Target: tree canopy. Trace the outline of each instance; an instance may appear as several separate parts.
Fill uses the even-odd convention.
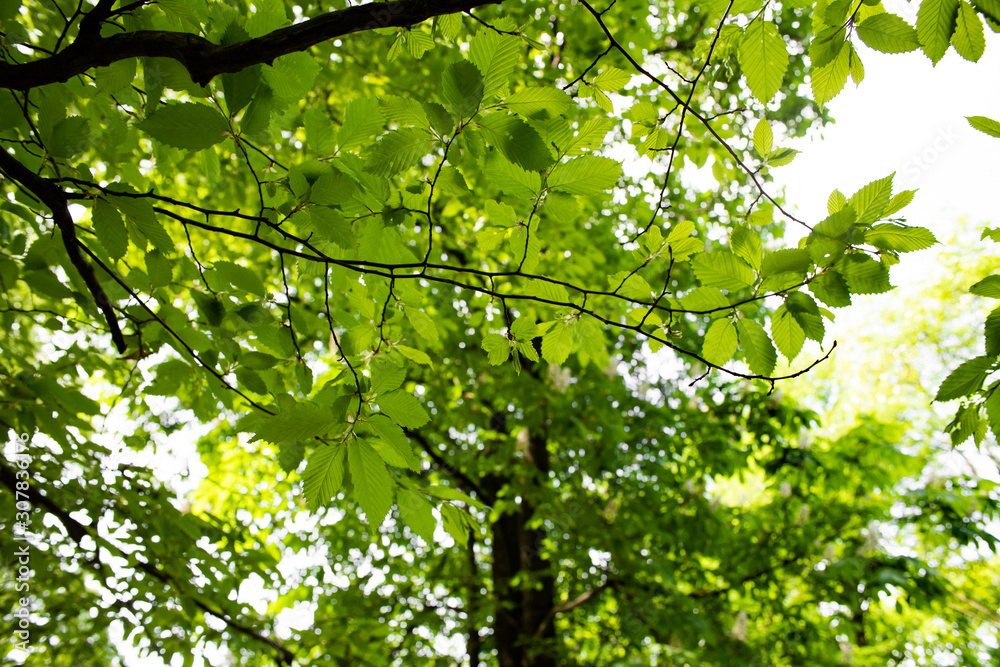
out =
[[[834,435],[814,434],[821,417],[774,389],[830,358],[826,324],[857,295],[886,293],[899,255],[932,247],[936,236],[900,217],[915,193],[895,190],[890,173],[847,195],[831,179],[825,220],[800,220],[770,182],[773,169],[793,169],[796,152],[783,143],[829,121],[826,105],[851,81],[862,84],[865,50],[978,60],[1000,23],[998,0],[922,0],[913,25],[875,0],[546,3],[533,0],[346,2],[156,0],[0,0],[0,321],[0,419],[10,440],[0,467],[4,608],[15,624],[3,647],[45,664],[117,665],[122,643],[171,664],[320,665],[453,664],[523,666],[655,664],[990,664],[998,658],[997,494],[987,481],[963,474],[925,475],[936,454],[908,424],[861,416]],[[1000,357],[999,318],[989,315],[985,354],[963,364],[944,381],[938,399],[966,398],[952,431],[985,447],[1000,423],[993,373]],[[184,441],[189,473],[171,481],[131,458]],[[971,288],[976,296],[1000,297],[991,275]],[[1000,137],[1000,123],[971,115],[975,128]],[[784,242],[788,225],[805,230],[801,243]]]

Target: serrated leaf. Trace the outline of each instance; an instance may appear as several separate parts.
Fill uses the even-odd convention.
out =
[[[350,225],[341,212],[326,206],[312,206],[307,209],[310,223],[323,239],[334,242],[339,246],[346,249],[353,249],[357,244],[357,240],[351,229]]]
[[[572,106],[572,98],[561,90],[554,88],[534,86],[522,88],[506,98],[504,102],[509,109],[522,116],[533,119],[543,119],[560,115]]]
[[[973,394],[982,388],[983,383],[992,371],[996,361],[992,356],[984,355],[966,361],[960,365],[948,375],[939,388],[934,400],[940,402],[948,401]]]
[[[727,308],[731,305],[729,300],[718,288],[701,286],[694,289],[680,299],[680,303],[686,311],[703,313]]]
[[[787,310],[786,306],[782,305],[776,310],[771,319],[771,332],[777,348],[789,363],[797,357],[805,341],[805,332],[792,313]]]
[[[631,75],[616,67],[609,67],[600,73],[590,81],[590,85],[601,91],[610,92],[616,92],[626,85],[631,79]]]
[[[302,402],[293,404],[275,415],[264,418],[257,429],[254,440],[263,440],[274,443],[294,441],[302,441],[318,436],[324,435],[337,425],[337,420],[329,408],[322,407],[312,402]]]
[[[754,148],[762,159],[766,159],[770,153],[773,145],[773,134],[770,126],[765,119],[761,119],[757,124],[753,133],[753,140]]]
[[[280,445],[277,458],[279,465],[285,473],[291,473],[298,469],[305,456],[305,447],[303,443],[294,442]],[[317,493],[314,489],[312,495],[306,494],[307,503],[312,506],[317,495],[322,497],[322,492]],[[330,492],[328,499],[337,491],[335,489]]]
[[[375,396],[397,389],[401,386],[405,378],[405,369],[389,361],[382,360],[378,360],[371,363],[371,394]]]
[[[392,130],[382,137],[368,153],[368,158],[365,164],[365,170],[377,176],[390,177],[402,170],[413,166],[425,155],[430,151],[435,139],[426,130],[413,128],[405,128],[397,130]]]
[[[410,98],[391,95],[387,95],[379,100],[379,105],[383,115],[388,122],[405,126],[428,127],[429,123],[425,110],[420,102]]]
[[[850,49],[841,49],[832,61],[820,67],[812,69],[810,75],[811,87],[815,101],[822,106],[835,97],[843,90],[850,72]]]
[[[432,545],[437,523],[432,511],[432,505],[420,494],[405,488],[398,491],[396,501],[398,510],[401,518],[413,532],[424,540],[427,545]]]
[[[917,15],[917,30],[918,38],[925,54],[936,64],[945,54],[955,31],[959,8],[960,0],[922,0]]]
[[[577,132],[565,147],[561,147],[569,157],[583,154],[585,150],[591,150],[603,146],[605,138],[614,125],[612,119],[602,116],[588,120]]]
[[[995,356],[1000,355],[1000,308],[992,310],[985,320],[985,347],[987,355]]]
[[[135,78],[137,71],[137,58],[127,58],[115,62],[106,67],[98,67],[95,72],[95,82],[97,83],[98,93],[104,93],[113,94],[129,86]]]
[[[395,347],[404,357],[419,364],[426,366],[430,366],[432,363],[431,357],[421,350],[403,345],[396,345]]]
[[[727,318],[721,318],[713,321],[707,329],[703,343],[702,355],[706,361],[720,367],[733,358],[738,348],[738,338],[736,326]]]
[[[752,320],[741,319],[736,323],[739,336],[739,345],[745,355],[747,364],[753,374],[764,376],[769,376],[776,366],[777,356],[770,339],[760,324]]]
[[[851,296],[846,282],[841,274],[829,271],[814,278],[809,285],[810,291],[825,304],[831,307],[843,307],[851,305]]]
[[[336,130],[328,115],[315,106],[307,110],[304,115],[304,125],[306,136],[306,143],[313,152],[322,155],[330,155],[336,150]]]
[[[443,504],[440,509],[445,530],[451,535],[458,545],[463,546],[467,544],[470,528],[466,520],[466,515],[453,505],[449,504]]]
[[[445,70],[442,80],[441,94],[444,102],[457,118],[470,118],[478,109],[484,95],[484,82],[482,74],[472,63],[461,61],[452,64]]]
[[[800,151],[790,148],[780,147],[773,150],[766,160],[766,164],[771,167],[779,167],[789,165],[795,158],[795,157]]]
[[[857,28],[858,35],[867,46],[884,53],[900,53],[912,51],[919,48],[920,44],[916,30],[900,17],[889,13],[881,13],[870,17],[861,22]]]
[[[845,45],[846,26],[842,25],[823,29],[811,40],[808,51],[813,68],[819,68],[830,63],[839,56]]]
[[[550,188],[578,195],[590,195],[602,193],[614,187],[621,175],[621,165],[614,160],[600,156],[588,155],[574,158],[553,168],[548,178],[547,183]]]
[[[779,273],[792,272],[803,276],[810,267],[812,263],[809,252],[805,249],[793,248],[787,248],[767,253],[763,259],[760,272],[762,277],[772,276]]]
[[[513,36],[498,34],[491,30],[480,30],[471,41],[469,51],[469,59],[478,69],[482,75],[483,81],[483,97],[487,98],[495,93],[507,84],[509,76],[513,71],[518,59],[520,47],[520,40]]]
[[[484,173],[489,180],[504,192],[513,196],[530,197],[536,194],[541,188],[541,179],[539,173],[527,171],[512,163],[498,151],[490,151],[484,161]]]
[[[408,392],[397,390],[382,395],[376,400],[381,411],[399,425],[405,428],[418,428],[429,422],[429,416],[418,399]]]
[[[239,290],[263,297],[267,297],[267,291],[257,272],[249,268],[237,265],[231,262],[220,261],[213,264],[213,270],[223,282]]]
[[[828,214],[831,216],[841,210],[847,203],[846,197],[838,190],[834,190],[830,195],[828,199],[827,206]]]
[[[852,254],[844,257],[838,262],[837,268],[844,275],[851,294],[876,294],[886,292],[892,289],[889,279],[889,272],[886,266],[866,255],[860,254]]]
[[[97,198],[92,213],[92,220],[97,238],[112,259],[120,259],[126,254],[128,245],[128,235],[123,221],[118,211],[103,198]]]
[[[418,334],[431,345],[436,347],[439,343],[440,339],[440,335],[437,326],[432,317],[425,312],[415,308],[411,307],[405,310],[407,318],[410,323]]]
[[[146,239],[157,248],[165,252],[173,251],[174,243],[157,218],[156,214],[150,201],[144,198],[108,195],[107,199],[124,214],[127,220],[133,224],[144,240],[142,244],[135,243],[144,248]],[[133,243],[137,239],[133,238]]]
[[[393,481],[377,451],[367,442],[359,440],[348,447],[348,458],[354,489],[354,497],[363,510],[368,524],[373,531],[382,524],[392,505]]]
[[[888,217],[897,212],[909,204],[912,200],[916,192],[915,190],[906,190],[898,193],[890,199],[882,213],[882,217]]]
[[[972,127],[991,136],[1000,138],[1000,122],[984,116],[966,116],[967,120]]]
[[[511,347],[511,342],[504,336],[500,334],[488,334],[483,338],[482,347],[488,354],[489,363],[495,366],[503,364],[510,357]]]
[[[542,336],[542,357],[549,363],[560,365],[566,361],[574,346],[574,327],[561,322],[557,322]]]
[[[177,148],[195,151],[202,150],[225,140],[230,130],[229,126],[224,116],[208,105],[195,103],[180,103],[161,106],[150,114],[139,124],[140,128],[161,143]]]
[[[348,103],[345,113],[344,121],[337,135],[337,143],[342,150],[364,145],[374,136],[378,135],[383,129],[384,121],[377,98],[357,98]]]
[[[701,253],[695,256],[691,261],[692,268],[703,286],[714,287],[730,291],[734,291],[751,287],[755,281],[754,270],[742,260],[732,253],[723,251],[711,253]]]
[[[152,286],[156,287],[168,285],[172,279],[172,266],[170,262],[163,254],[160,250],[154,250],[146,254],[145,260],[147,275]]]
[[[303,490],[308,506],[317,511],[326,505],[342,487],[346,454],[346,447],[339,445],[321,445],[312,451],[308,458],[307,467],[303,474]],[[302,443],[295,443],[300,447]]]
[[[761,269],[762,253],[763,255],[761,237],[751,228],[740,224],[730,236],[730,246],[734,253],[746,261],[755,271]]]
[[[990,298],[1000,298],[1000,275],[991,275],[981,280],[970,287],[969,292],[975,295]]]
[[[306,52],[298,52],[285,55],[275,59],[272,65],[264,65],[262,69],[262,76],[279,104],[283,106],[300,100],[313,88],[317,76],[320,70],[320,66],[315,57]]]
[[[737,53],[737,57],[751,91],[758,100],[765,104],[771,100],[779,89],[788,67],[789,58],[785,43],[773,23],[759,18],[750,23],[740,41]]]
[[[856,215],[856,224],[867,225],[881,218],[890,198],[894,173],[887,177],[872,182],[864,186],[851,196],[849,202]]]
[[[371,430],[378,435],[379,439],[394,451],[393,460],[398,462],[393,464],[386,457],[390,455],[382,449],[378,449],[387,462],[398,467],[405,467],[414,471],[420,471],[420,463],[414,455],[408,439],[401,427],[394,423],[385,415],[376,413],[367,417],[367,423]]]
[[[928,248],[936,244],[937,240],[929,230],[919,227],[905,227],[889,223],[876,225],[866,232],[865,237],[866,242],[879,248],[902,252],[909,252]]]
[[[529,171],[540,171],[550,166],[555,161],[548,146],[541,138],[537,131],[522,119],[508,114],[493,113],[480,116],[480,127],[490,144],[500,149],[504,155],[515,165]]]

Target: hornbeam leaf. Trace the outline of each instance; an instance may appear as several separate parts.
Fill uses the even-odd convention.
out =
[[[894,173],[885,178],[874,181],[864,186],[851,196],[849,203],[857,216],[855,223],[861,225],[868,225],[882,217],[891,195]]]
[[[850,49],[841,49],[837,55],[832,61],[821,67],[815,68],[811,71],[810,78],[814,98],[821,107],[835,97],[843,90],[850,72]]]
[[[994,137],[1000,138],[1000,122],[984,116],[967,116],[966,118],[972,127]]]
[[[520,40],[513,36],[499,34],[491,30],[480,30],[471,41],[469,52],[469,58],[482,75],[483,85],[482,97],[486,98],[494,94],[506,84],[517,63],[520,49]]]
[[[411,394],[402,390],[397,390],[379,396],[376,400],[382,413],[404,428],[418,428],[429,422],[429,416],[418,399]]]
[[[721,318],[713,321],[706,332],[703,344],[702,355],[707,361],[717,366],[721,366],[732,359],[737,350],[738,344],[737,329],[728,318]]]
[[[530,118],[544,118],[561,115],[565,111],[572,106],[572,99],[564,92],[556,88],[535,86],[523,88],[505,99],[506,106],[517,114]]]
[[[991,275],[974,284],[969,290],[972,294],[989,298],[1000,298],[1000,275]]]
[[[337,424],[337,420],[331,410],[311,402],[303,402],[294,404],[275,415],[263,418],[261,424],[257,427],[254,440],[264,440],[268,442],[277,443],[293,441],[301,441],[326,434]]]
[[[367,442],[360,440],[348,446],[348,458],[352,480],[354,485],[354,497],[364,512],[366,520],[373,531],[382,524],[392,505],[393,481],[377,451]]]
[[[967,60],[977,62],[984,53],[986,43],[983,25],[975,10],[967,1],[961,0],[956,21],[956,27],[952,39],[952,43],[958,53]]]
[[[181,103],[162,106],[150,114],[139,124],[140,128],[161,143],[178,148],[195,151],[202,150],[223,141],[230,130],[228,122],[217,110],[205,104],[191,103]]]
[[[771,320],[771,330],[774,341],[781,353],[789,363],[795,359],[800,352],[806,338],[804,330],[792,313],[788,311],[785,305],[781,305],[773,314]]]
[[[433,544],[433,538],[437,523],[432,511],[432,505],[420,494],[408,489],[401,489],[397,495],[397,506],[400,516],[411,530],[425,541],[429,545]]]
[[[988,355],[995,356],[1000,355],[1000,308],[995,308],[987,317],[985,323],[985,348]]]
[[[414,128],[405,128],[397,130],[392,130],[382,137],[368,153],[368,159],[365,164],[365,170],[377,176],[388,177],[414,165],[425,155],[429,152],[434,142],[433,136],[425,130]]]
[[[553,168],[547,182],[548,186],[554,189],[578,195],[591,195],[607,191],[616,184],[621,174],[621,165],[614,160],[606,157],[589,155],[572,159]]]
[[[904,190],[893,196],[886,206],[882,213],[882,217],[887,217],[897,212],[909,204],[912,200],[916,192],[915,190]]]
[[[609,67],[591,80],[589,84],[601,91],[610,92],[616,92],[626,85],[632,77],[627,73],[616,67]]]
[[[955,31],[959,9],[960,0],[923,0],[920,5],[917,17],[917,32],[920,43],[926,55],[936,64],[944,55],[947,50]]]
[[[347,149],[365,144],[372,137],[380,133],[384,125],[384,120],[380,110],[378,100],[374,98],[359,98],[351,101],[347,106],[343,124],[338,132],[337,141],[341,149]]]
[[[777,356],[771,341],[760,324],[752,320],[741,319],[736,323],[739,336],[739,344],[745,355],[747,364],[753,374],[764,376],[769,376],[775,368]]]
[[[442,99],[456,117],[465,118],[472,116],[478,109],[484,95],[484,84],[483,75],[470,63],[463,61],[451,64],[444,72],[441,90]]]
[[[908,52],[919,48],[920,44],[916,30],[900,17],[889,13],[881,13],[870,17],[861,22],[857,29],[859,37],[867,46],[884,53],[899,53]]]
[[[96,235],[101,244],[112,259],[120,259],[126,254],[128,243],[128,237],[126,228],[119,212],[103,198],[97,198],[92,213],[92,219]]]
[[[756,126],[753,135],[753,140],[754,148],[762,159],[767,159],[771,151],[773,144],[773,134],[769,125],[765,119],[761,119]]]
[[[703,286],[715,287],[731,291],[748,288],[754,284],[754,272],[745,262],[732,253],[725,252],[700,253],[691,260],[692,267]]]
[[[996,363],[995,359],[987,354],[966,361],[960,365],[946,377],[939,388],[934,400],[940,402],[947,401],[970,395],[981,389],[984,382]]]
[[[279,102],[283,106],[301,99],[312,89],[320,68],[316,58],[305,52],[298,52],[282,56],[276,59],[272,65],[264,65],[262,71],[262,76]]]
[[[900,252],[909,252],[928,248],[936,244],[937,240],[929,230],[919,227],[905,227],[889,223],[876,225],[866,232],[865,241],[877,247]]]
[[[317,510],[325,506],[341,488],[343,482],[346,447],[338,445],[322,445],[318,447],[309,455],[306,469],[303,474],[303,489],[307,503],[313,509]]]
[[[758,18],[749,25],[739,45],[737,57],[751,91],[758,100],[765,104],[772,99],[780,87],[789,63],[789,58],[784,41],[773,23]]]

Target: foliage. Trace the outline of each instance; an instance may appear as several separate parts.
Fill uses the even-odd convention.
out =
[[[829,664],[832,646],[851,646],[856,663],[910,658],[927,621],[962,624],[952,652],[970,665],[988,662],[980,624],[947,602],[977,587],[978,571],[950,582],[946,541],[934,557],[890,555],[879,548],[877,522],[895,522],[894,506],[942,508],[946,489],[904,490],[925,463],[892,429],[866,420],[841,438],[807,447],[800,435],[817,417],[762,393],[826,358],[798,360],[806,339],[822,343],[832,309],[890,289],[889,266],[936,239],[897,216],[913,197],[885,175],[849,196],[833,190],[824,221],[799,221],[768,188],[769,172],[795,160],[779,141],[826,119],[825,103],[864,76],[860,44],[892,54],[921,48],[936,63],[951,46],[976,61],[998,19],[994,2],[923,0],[915,28],[875,3],[617,2],[599,10],[590,4],[400,0],[366,5],[182,0],[84,5],[26,0],[2,3],[0,263],[4,426],[33,444],[0,468],[6,526],[22,501],[50,517],[31,519],[33,590],[57,592],[36,608],[33,653],[96,664],[114,662],[106,628],[113,617],[142,651],[191,663],[196,652],[229,651],[242,664],[445,664],[444,637],[462,636],[470,664],[494,656],[501,665],[787,662]],[[125,465],[100,438],[118,405],[136,428],[121,444],[137,452],[181,429],[177,416],[207,425],[196,452],[209,473],[182,501],[148,469]],[[982,488],[944,529],[957,545],[995,546],[984,526],[997,507]],[[637,379],[656,352],[702,380],[697,391],[673,379]],[[251,610],[240,593],[254,576],[276,594],[271,604]],[[310,609],[309,630],[289,632],[281,612]],[[787,222],[809,229],[801,245],[784,248],[780,236]],[[938,537],[929,510],[911,520],[924,543]],[[712,188],[692,186],[695,171],[712,174]],[[795,368],[777,375],[778,354]],[[17,542],[3,532],[5,557]]]

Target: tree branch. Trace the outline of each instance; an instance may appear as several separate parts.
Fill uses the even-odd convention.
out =
[[[205,85],[218,74],[238,72],[253,65],[272,62],[280,56],[302,51],[327,40],[354,33],[389,27],[409,27],[436,16],[468,11],[473,8],[491,4],[500,4],[503,0],[397,0],[385,3],[370,3],[331,12],[244,42],[221,46],[195,34],[164,31],[140,31],[101,37],[98,32],[82,29],[74,43],[58,53],[46,58],[21,64],[0,63],[0,88],[26,90],[52,83],[66,81],[93,68],[134,57],[163,57],[178,61],[186,68],[195,84]],[[102,7],[100,3],[83,21],[90,27],[95,23],[87,20]]]
[[[54,221],[60,232],[68,255],[106,319],[112,339],[119,353],[125,353],[127,346],[110,301],[101,286],[91,266],[81,252],[81,246],[75,231],[75,224],[69,211],[67,196],[61,188],[47,179],[31,171],[4,150],[0,148],[0,171],[9,178],[28,190],[52,211]]]

